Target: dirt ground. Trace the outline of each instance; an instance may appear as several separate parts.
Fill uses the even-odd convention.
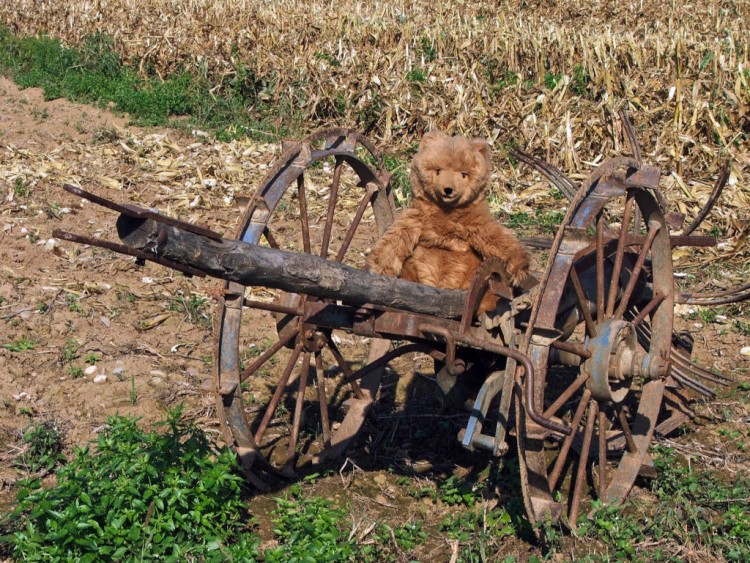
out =
[[[63,192],[62,183],[69,182],[115,200],[163,210],[222,232],[230,231],[239,218],[238,204],[256,187],[279,148],[252,142],[214,143],[206,135],[127,127],[127,119],[95,108],[60,100],[45,102],[39,89],[18,90],[11,81],[0,77],[0,322],[0,497],[6,505],[12,498],[17,471],[10,464],[21,447],[21,432],[33,422],[56,420],[67,432],[68,447],[86,443],[113,414],[141,417],[145,423],[163,419],[165,410],[183,402],[186,414],[210,432],[219,432],[213,399],[200,391],[199,384],[210,376],[211,342],[211,312],[209,294],[218,282],[189,278],[153,264],[137,267],[131,258],[51,238],[54,228],[117,240],[113,235],[115,214]],[[416,430],[434,434],[430,419],[419,422],[417,413],[409,410],[410,437],[396,447],[386,448],[378,461],[358,460],[365,471],[347,471],[356,483],[343,491],[341,475],[334,474],[311,488],[314,493],[343,496],[361,513],[402,522],[412,518],[439,521],[442,509],[426,499],[419,501],[400,493],[389,467],[415,467],[425,440]],[[695,461],[735,472],[747,467],[750,455],[727,442],[721,429],[746,428],[750,418],[747,400],[729,388],[713,402],[698,405],[697,431],[668,441]],[[733,320],[748,323],[748,309],[736,309],[733,318],[707,320],[696,311],[678,310],[677,326],[694,334],[696,360],[747,383],[750,357],[739,354],[750,340],[732,328]],[[392,437],[404,435],[393,413],[377,414],[368,425],[365,443],[373,445],[388,427]],[[440,471],[458,473],[472,471],[475,460],[451,447]],[[433,539],[423,554],[433,560],[448,560],[453,551],[449,542]],[[747,265],[719,262],[707,271],[693,270],[697,275],[721,277],[724,266],[736,273]],[[253,512],[260,513],[274,507],[267,495],[255,498]],[[533,547],[518,544],[510,550],[523,560],[535,551]],[[452,415],[433,409],[455,436]],[[404,363],[397,366],[413,378],[415,366]],[[366,444],[355,451],[365,455]]]

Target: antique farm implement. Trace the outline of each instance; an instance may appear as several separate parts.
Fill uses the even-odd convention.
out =
[[[250,481],[263,488],[262,472],[291,475],[299,464],[340,455],[363,425],[368,409],[377,399],[383,369],[400,356],[417,352],[433,357],[439,386],[448,394],[462,387],[466,373],[477,381],[459,439],[465,448],[503,457],[516,440],[525,503],[531,520],[562,517],[573,525],[591,498],[614,504],[624,501],[638,474],[652,470],[648,450],[655,433],[668,433],[689,417],[688,392],[711,396],[710,384],[726,384],[727,378],[690,363],[690,345],[672,333],[675,303],[718,304],[750,298],[750,284],[728,292],[686,295],[675,289],[671,249],[677,245],[708,246],[714,239],[691,235],[719,196],[728,176],[722,172],[711,197],[692,225],[673,236],[682,218],[670,212],[658,189],[660,170],[644,164],[627,118],[622,117],[634,156],[605,160],[579,187],[558,170],[519,150],[515,157],[542,172],[570,201],[554,239],[526,239],[527,244],[547,251],[546,267],[523,289],[510,290],[500,263],[484,262],[468,291],[445,290],[367,273],[363,250],[374,243],[394,219],[394,199],[380,152],[359,133],[332,129],[287,146],[247,204],[233,236],[225,238],[209,230],[130,205],[119,205],[68,185],[66,190],[119,212],[119,244],[57,231],[56,237],[109,248],[195,275],[208,275],[225,280],[215,309],[213,374],[206,390],[214,394],[225,438],[236,450]],[[487,290],[504,297],[495,312],[477,317],[475,313]]]

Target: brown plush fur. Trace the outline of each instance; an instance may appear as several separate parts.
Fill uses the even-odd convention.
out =
[[[414,198],[412,206],[403,212],[377,243],[369,258],[370,270],[375,273],[394,276],[446,289],[467,289],[481,261],[495,256],[503,261],[512,283],[519,286],[525,278],[529,268],[529,253],[512,232],[498,223],[491,215],[486,197],[491,171],[489,147],[485,140],[460,137],[450,137],[438,131],[432,131],[424,136],[412,165],[411,176]],[[484,311],[494,306],[496,300],[484,299],[480,310]]]

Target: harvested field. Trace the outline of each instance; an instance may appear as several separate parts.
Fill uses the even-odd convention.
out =
[[[749,3],[713,0],[685,5],[667,2],[461,2],[439,5],[429,2],[304,2],[121,0],[82,2],[7,0],[0,5],[0,21],[18,35],[47,33],[74,47],[97,31],[110,37],[121,58],[144,75],[166,77],[184,69],[214,85],[216,94],[238,84],[247,89],[250,113],[293,126],[296,138],[329,124],[367,130],[402,172],[423,131],[433,127],[492,139],[495,170],[491,203],[499,218],[526,235],[550,228],[562,204],[543,178],[509,158],[506,150],[516,146],[545,158],[579,181],[603,159],[627,150],[617,111],[627,108],[642,144],[644,160],[663,169],[662,188],[672,211],[685,212],[687,225],[701,208],[724,161],[731,172],[722,200],[697,233],[719,236],[718,247],[674,251],[680,288],[713,292],[745,283],[750,273],[750,11]],[[113,214],[65,194],[59,187],[67,181],[120,202],[129,202],[231,233],[244,203],[279,152],[279,146],[245,138],[222,144],[209,135],[127,126],[128,117],[62,100],[48,101],[39,89],[21,90],[4,77],[0,81],[0,380],[3,389],[0,416],[0,504],[12,505],[19,480],[27,476],[16,461],[28,448],[22,433],[34,424],[53,422],[66,431],[65,453],[97,436],[111,414],[141,416],[145,425],[164,419],[165,410],[183,402],[185,415],[218,437],[215,405],[198,387],[210,373],[211,298],[216,282],[189,279],[152,264],[137,269],[127,257],[51,239],[53,228],[106,236],[113,228]],[[485,458],[467,455],[454,440],[464,415],[445,410],[423,360],[399,362],[351,458],[297,485],[294,499],[329,497],[345,509],[346,536],[389,555],[389,560],[456,561],[554,559],[676,558],[685,561],[740,560],[750,551],[750,522],[724,509],[738,505],[750,488],[737,484],[737,497],[713,498],[708,508],[689,503],[687,489],[706,485],[662,466],[662,481],[639,481],[625,512],[605,514],[577,537],[549,527],[543,544],[524,523],[513,456],[504,470],[489,465]],[[744,305],[718,308],[679,307],[677,327],[693,334],[697,361],[733,376],[738,382],[712,402],[696,402],[697,420],[658,444],[655,456],[670,448],[677,468],[719,472],[716,489],[745,481],[749,459],[750,358],[739,353],[750,345],[750,309]],[[269,495],[251,494],[249,506],[265,548],[278,545],[271,513],[278,506],[273,497],[291,494],[285,486]],[[398,528],[417,523],[427,536],[407,548]],[[323,217],[327,186],[323,184],[310,210]],[[268,321],[258,329],[258,350],[274,325]],[[381,539],[375,523],[388,523],[395,531]],[[712,535],[721,521],[732,522],[732,528]],[[408,185],[395,194],[400,201],[408,200]]]

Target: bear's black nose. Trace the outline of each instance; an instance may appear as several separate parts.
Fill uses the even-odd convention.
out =
[[[444,190],[444,195],[449,196],[451,196],[453,192],[453,188],[451,187],[445,187]]]

